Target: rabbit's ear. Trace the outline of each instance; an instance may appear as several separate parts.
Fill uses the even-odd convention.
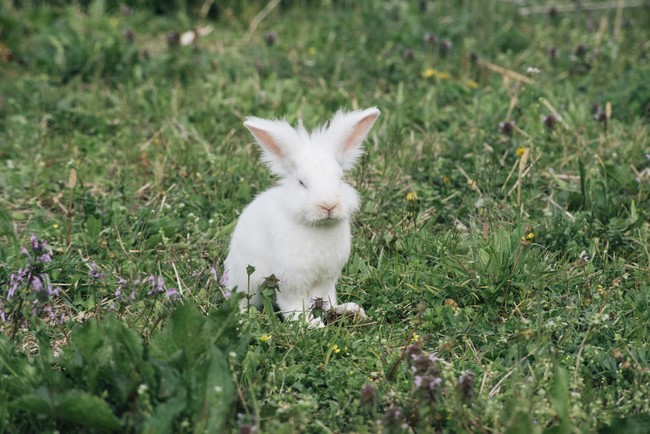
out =
[[[337,161],[344,170],[352,169],[357,159],[363,152],[361,145],[381,112],[375,107],[364,110],[360,110],[352,112],[345,112],[341,111],[337,112],[331,120],[326,133],[327,141],[334,147],[335,157]]]
[[[253,117],[248,117],[244,124],[252,134],[262,149],[262,159],[268,166],[272,172],[281,176],[288,175],[292,170],[294,166],[291,156],[299,139],[297,132],[285,121],[275,120],[269,120]]]

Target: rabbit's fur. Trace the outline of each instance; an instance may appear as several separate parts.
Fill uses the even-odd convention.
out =
[[[225,261],[227,288],[248,292],[249,297],[243,297],[241,303],[244,309],[250,304],[260,307],[262,302],[259,289],[265,278],[273,274],[279,279],[279,289],[276,293],[276,303],[285,318],[296,319],[305,313],[305,319],[315,326],[323,326],[322,319],[312,317],[311,309],[319,299],[339,313],[352,312],[364,318],[364,310],[355,303],[337,304],[335,285],[350,254],[351,243],[350,220],[359,207],[359,198],[356,190],[343,180],[344,172],[352,168],[362,152],[361,145],[381,112],[376,108],[348,112],[338,111],[327,125],[322,126],[309,133],[300,125],[294,129],[285,121],[249,117],[244,124],[250,131],[262,149],[262,158],[272,173],[280,177],[278,185],[260,194],[243,210],[232,236],[229,253]],[[246,267],[250,265],[256,268],[249,279]]]

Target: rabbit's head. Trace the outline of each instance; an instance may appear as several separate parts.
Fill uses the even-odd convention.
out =
[[[262,149],[262,158],[272,172],[280,177],[281,185],[288,209],[294,218],[307,225],[322,224],[332,224],[347,218],[358,209],[359,202],[356,190],[343,180],[344,172],[353,167],[357,159],[362,153],[361,144],[381,112],[375,108],[350,112],[337,112],[328,124],[317,128],[310,133],[301,125],[294,129],[284,120],[267,120],[253,117],[249,117],[244,124],[251,132]]]

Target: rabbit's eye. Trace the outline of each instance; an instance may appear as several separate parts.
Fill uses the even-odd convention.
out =
[[[301,180],[298,180],[299,184],[303,187],[306,188],[306,187],[305,183]]]

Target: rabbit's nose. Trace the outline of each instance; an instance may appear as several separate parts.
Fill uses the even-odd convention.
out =
[[[339,202],[330,202],[326,203],[322,203],[318,205],[322,210],[327,212],[328,217],[331,217],[335,209],[339,206]]]

